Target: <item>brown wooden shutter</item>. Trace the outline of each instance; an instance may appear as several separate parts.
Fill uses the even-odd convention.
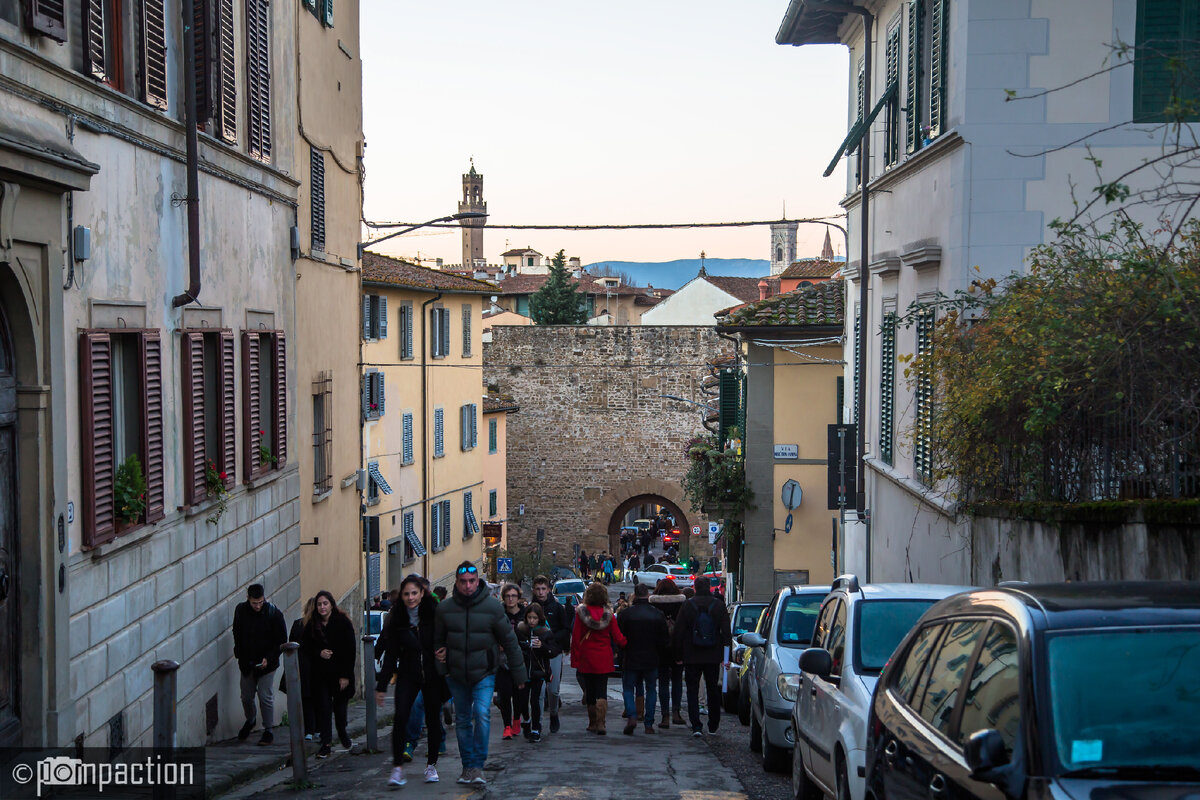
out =
[[[164,0],[140,0],[141,22],[139,55],[140,59],[140,74],[144,102],[162,110],[167,110],[166,41]]]
[[[247,79],[248,90],[249,150],[251,155],[264,161],[270,161],[272,147],[270,81],[270,49],[269,44],[270,16],[268,0],[247,0],[246,10],[247,18],[247,34],[246,38],[248,74]]]
[[[196,119],[199,127],[206,128],[214,113],[214,102],[217,90],[216,83],[217,70],[215,65],[216,41],[215,11],[217,0],[193,0],[194,62],[194,74],[196,101]]]
[[[81,5],[82,29],[82,44],[87,72],[96,79],[106,81],[112,77],[107,74],[106,63],[103,0],[82,0]]]
[[[145,480],[146,484],[146,522],[152,523],[165,517],[165,464],[161,339],[159,330],[142,331],[139,337],[139,357],[143,386],[141,414]]]
[[[258,332],[243,332],[242,337],[243,351],[242,355],[243,411],[244,439],[243,437],[244,477],[249,480],[262,473],[259,452],[261,422],[260,415],[260,406],[261,394],[259,378],[260,339]]]
[[[220,360],[221,366],[219,378],[220,393],[222,406],[220,439],[221,443],[221,457],[220,470],[226,472],[225,485],[229,490],[234,486],[236,466],[236,417],[235,372],[235,349],[234,336],[232,330],[221,330],[220,335]]]
[[[286,338],[284,332],[276,332],[273,337],[275,350],[274,376],[275,380],[274,403],[274,439],[272,451],[277,460],[273,468],[282,468],[286,460],[287,454],[287,402],[286,379]]]
[[[109,334],[98,331],[83,331],[79,337],[80,385],[80,422],[82,454],[82,538],[84,547],[94,547],[115,538],[114,484],[115,477],[112,394],[111,347]]]
[[[182,393],[182,421],[185,504],[192,505],[202,502],[207,494],[204,376],[204,335],[199,332],[184,332],[182,336],[181,359]]]
[[[28,26],[32,31],[61,43],[66,41],[65,10],[65,0],[26,0],[27,22]]]
[[[237,144],[237,77],[234,34],[234,11],[233,0],[216,0],[218,5],[216,26],[217,72],[219,89],[216,101],[219,107],[214,113],[218,118],[221,138],[232,144]]]

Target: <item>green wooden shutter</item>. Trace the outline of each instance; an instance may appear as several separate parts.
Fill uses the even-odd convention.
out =
[[[723,447],[729,435],[729,430],[737,425],[740,394],[740,388],[737,373],[731,369],[725,369],[720,371],[719,380],[719,400],[718,404],[719,414],[718,425],[720,442]]]
[[[946,97],[948,82],[948,54],[949,0],[931,0],[930,37],[930,51],[929,138],[934,138],[942,133],[946,128]]]
[[[909,154],[919,149],[922,143],[921,130],[922,107],[921,102],[921,87],[922,7],[921,0],[909,0],[907,13],[908,19],[908,36],[906,101],[907,105],[906,120],[906,150]]]
[[[898,162],[899,156],[900,101],[898,88],[886,106],[885,145],[885,163],[890,166]],[[898,85],[900,73],[900,25],[898,24],[888,31],[886,43],[886,62],[887,86]]]
[[[894,463],[894,434],[895,368],[895,341],[897,325],[895,313],[887,313],[882,327],[880,353],[881,361],[879,451],[881,459],[890,465]]]
[[[852,420],[855,425],[860,423],[859,387],[862,380],[860,354],[862,346],[861,313],[856,313],[854,327],[854,357],[853,374],[854,378],[853,393],[853,413]]]
[[[914,443],[914,466],[917,476],[927,482],[932,481],[932,414],[933,392],[932,374],[927,366],[918,366],[915,386]],[[924,310],[917,314],[916,324],[917,358],[931,354],[933,346],[932,338],[935,318],[933,310]]]
[[[1135,121],[1200,121],[1200,109],[1196,106],[1200,95],[1196,89],[1197,71],[1200,67],[1200,56],[1197,52],[1197,41],[1200,37],[1200,9],[1193,0],[1139,0],[1137,11],[1136,50],[1133,112]]]
[[[334,11],[333,6],[334,0],[322,0],[323,10],[323,22],[326,27],[332,28],[334,25]]]

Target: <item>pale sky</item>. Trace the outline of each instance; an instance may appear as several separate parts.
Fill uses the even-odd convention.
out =
[[[786,47],[773,43],[788,0],[457,0],[363,0],[361,24],[366,148],[365,216],[368,220],[418,222],[455,212],[471,156],[482,175],[491,224],[616,224],[779,219],[785,202],[789,218],[835,215],[846,185],[842,167],[828,179],[820,176],[847,131],[847,50],[837,45]],[[694,257],[769,258],[769,228],[629,232],[485,231],[484,253],[492,264],[506,248],[530,246],[548,255],[562,249],[586,263],[607,260],[658,261]],[[379,249],[395,255],[461,261],[461,233],[426,229],[385,242]],[[824,237],[824,225],[800,225],[799,257],[817,255]]]

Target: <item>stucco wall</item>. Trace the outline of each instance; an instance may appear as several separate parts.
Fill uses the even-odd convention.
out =
[[[718,311],[740,304],[740,300],[701,278],[695,278],[676,292],[642,314],[642,325],[672,325],[699,326],[715,324],[714,314]]]

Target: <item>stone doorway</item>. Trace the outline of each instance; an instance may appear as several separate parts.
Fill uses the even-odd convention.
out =
[[[661,506],[671,516],[675,519],[675,525],[683,532],[690,532],[690,524],[686,515],[678,504],[667,498],[656,494],[640,494],[625,500],[613,511],[608,524],[609,553],[620,553],[620,529],[628,512],[640,506]]]
[[[0,747],[19,746],[22,742],[20,695],[20,609],[19,605],[17,519],[17,421],[16,374],[6,316],[0,305]]]

